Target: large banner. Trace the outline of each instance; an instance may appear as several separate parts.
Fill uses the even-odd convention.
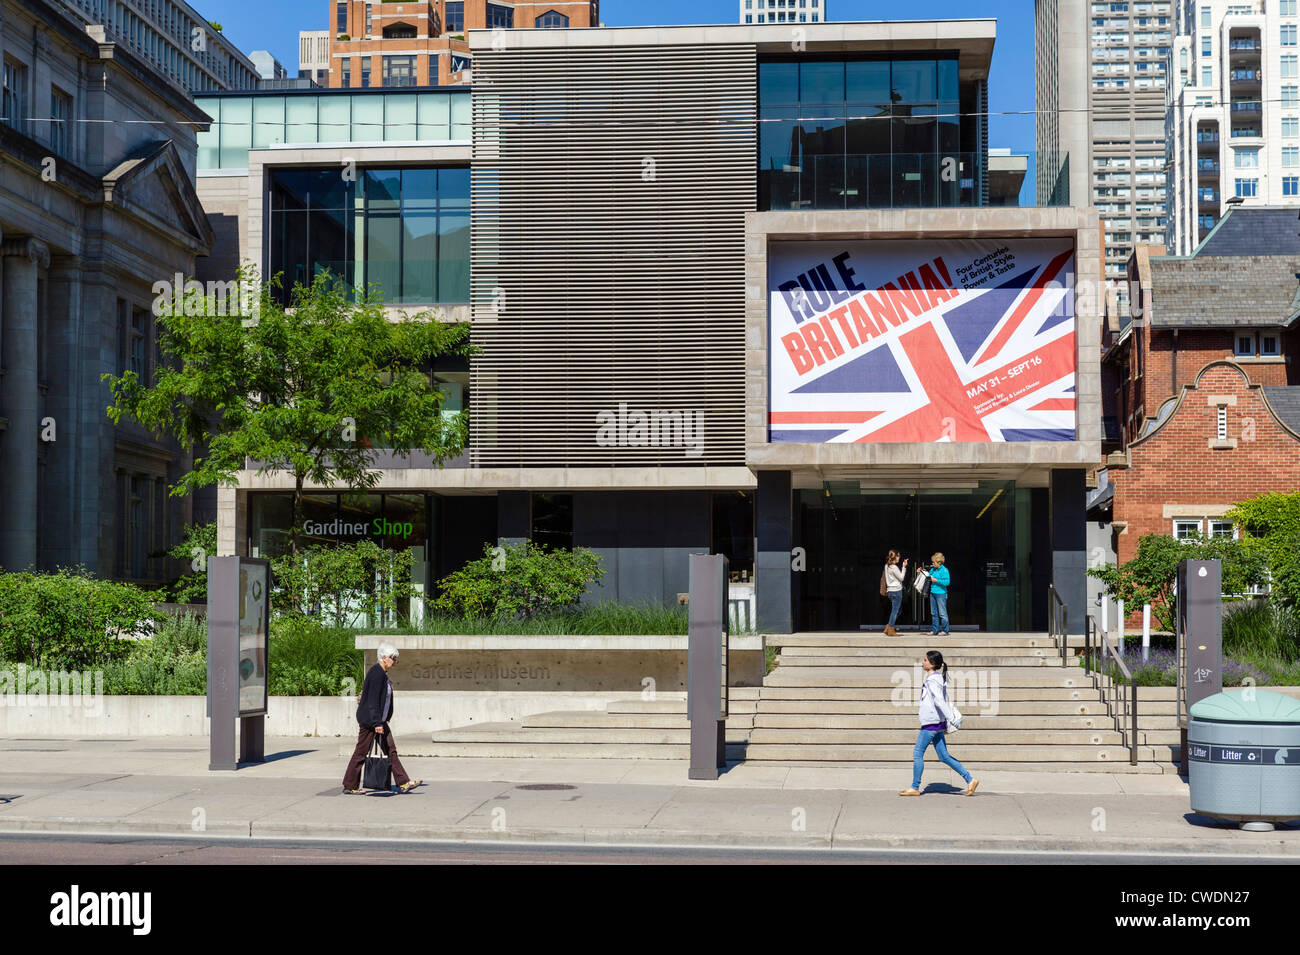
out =
[[[797,241],[772,243],[769,252],[770,377],[770,442],[1066,441],[1075,439],[1075,391],[1074,250],[1071,238],[883,241]]]

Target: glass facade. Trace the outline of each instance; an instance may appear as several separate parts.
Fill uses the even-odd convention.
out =
[[[270,196],[269,248],[271,275],[283,273],[282,294],[287,303],[295,284],[309,285],[317,273],[328,269],[351,289],[372,287],[388,304],[466,303],[469,297],[469,171],[467,167],[403,168],[362,168],[354,181],[344,180],[335,168],[275,170],[268,175]]]
[[[399,93],[334,91],[270,95],[204,96],[196,98],[196,104],[214,119],[209,131],[198,132],[198,170],[246,169],[248,149],[287,144],[312,144],[382,142],[429,142],[468,141],[470,137],[470,94],[468,88]]]
[[[806,59],[771,60],[759,64],[760,154],[760,209],[972,206],[981,203],[984,160],[980,152],[982,116],[975,115],[976,83],[959,84],[957,57],[836,60]]]

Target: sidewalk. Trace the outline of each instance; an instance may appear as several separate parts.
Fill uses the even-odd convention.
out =
[[[268,763],[223,773],[209,773],[207,738],[154,737],[137,739],[0,739],[0,831],[186,836],[588,843],[631,845],[696,845],[1106,852],[1194,852],[1283,857],[1300,862],[1300,826],[1253,834],[1190,813],[1186,783],[1175,775],[987,772],[974,798],[961,797],[961,779],[937,762],[927,762],[924,797],[903,799],[896,792],[908,784],[907,770],[737,765],[715,782],[689,781],[685,761],[404,758],[407,770],[426,785],[401,796],[343,796],[340,781],[344,767],[339,738],[267,738]]]

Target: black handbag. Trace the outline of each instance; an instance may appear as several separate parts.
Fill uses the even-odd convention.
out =
[[[370,752],[366,757],[363,774],[363,788],[370,790],[391,791],[392,777],[391,760],[380,745],[380,734],[376,733],[373,739]]]

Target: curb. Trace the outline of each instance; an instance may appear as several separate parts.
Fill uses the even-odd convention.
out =
[[[305,840],[351,842],[398,842],[572,845],[626,847],[668,847],[820,850],[825,851],[1020,852],[1107,854],[1140,858],[1152,855],[1198,856],[1203,855],[1247,856],[1300,863],[1300,843],[1280,840],[1273,833],[1240,833],[1241,839],[1218,838],[1195,843],[1165,838],[1136,842],[1126,837],[1069,838],[1029,836],[932,837],[866,834],[838,836],[758,831],[706,833],[684,830],[537,828],[517,828],[501,831],[442,826],[399,826],[400,837],[391,824],[311,825],[275,823],[217,823],[199,833],[184,825],[171,829],[144,821],[115,820],[111,823],[74,820],[25,820],[8,818],[0,826],[0,835],[9,837],[44,833],[96,837],[140,836],[198,841],[216,837],[256,841]]]

